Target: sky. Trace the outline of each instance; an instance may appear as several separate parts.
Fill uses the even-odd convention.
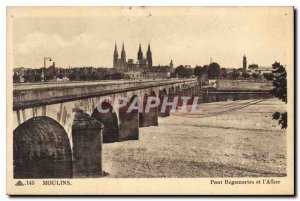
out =
[[[17,68],[21,66],[35,68],[43,66],[43,57],[51,57],[57,66],[65,67],[72,66],[112,67],[114,46],[116,41],[120,56],[122,43],[124,41],[127,59],[131,58],[136,59],[139,43],[141,43],[143,52],[145,57],[148,43],[151,45],[153,65],[169,65],[171,58],[175,66],[181,65],[202,66],[209,63],[210,59],[215,62],[219,63],[221,67],[242,67],[242,58],[245,53],[249,65],[255,63],[261,66],[269,66],[276,61],[286,64],[292,52],[293,37],[293,22],[292,9],[286,7],[278,8],[268,8],[264,7],[258,8],[242,8],[234,7],[222,8],[218,7],[186,8],[139,7],[91,8],[87,7],[81,8],[20,8],[10,9],[8,13],[11,20],[7,23],[12,25],[12,31],[7,34],[12,44],[13,65]]]

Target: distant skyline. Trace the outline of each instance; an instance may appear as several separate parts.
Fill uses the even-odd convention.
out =
[[[292,39],[291,30],[293,26],[291,19],[292,9],[285,7],[261,7],[247,8],[229,7],[225,9],[218,7],[189,8],[133,7],[101,8],[97,7],[91,8],[50,8],[30,8],[20,13],[14,12],[12,31],[14,67],[30,67],[37,68],[43,66],[43,57],[51,57],[58,67],[76,66],[112,67],[115,42],[117,43],[119,54],[124,41],[127,59],[132,58],[136,60],[139,43],[141,43],[143,52],[145,57],[148,44],[150,42],[153,59],[153,65],[169,65],[171,58],[176,66],[181,65],[202,66],[210,62],[210,58],[224,67],[242,67],[242,58],[245,53],[249,65],[253,63],[263,66],[269,66],[277,60],[284,65],[288,63],[290,48],[290,44]],[[23,17],[24,13],[31,16]]]

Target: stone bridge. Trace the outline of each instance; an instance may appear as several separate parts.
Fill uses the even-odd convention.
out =
[[[107,143],[118,142],[126,140],[138,140],[139,136],[139,127],[154,126],[158,126],[158,116],[165,117],[169,115],[169,111],[160,112],[160,106],[151,109],[149,113],[143,111],[133,110],[127,114],[128,105],[118,109],[113,108],[113,101],[118,97],[124,97],[130,102],[133,98],[138,97],[144,107],[149,97],[156,97],[162,100],[166,96],[170,101],[176,96],[186,95],[191,97],[199,93],[200,87],[196,79],[172,79],[168,80],[126,81],[91,82],[50,83],[46,84],[22,84],[14,85],[13,96],[14,141],[14,174],[15,178],[47,178],[102,176],[101,157],[101,152],[102,142]],[[101,104],[102,108],[110,110],[108,113],[99,113],[97,109],[97,104]]]

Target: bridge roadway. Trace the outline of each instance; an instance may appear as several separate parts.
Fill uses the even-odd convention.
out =
[[[13,89],[13,110],[17,110],[46,105],[60,103],[77,100],[108,95],[150,88],[176,84],[185,84],[190,87],[197,84],[195,77],[194,79],[183,79],[147,80],[109,80],[105,81],[69,82],[60,82],[34,83],[30,83],[14,84]]]

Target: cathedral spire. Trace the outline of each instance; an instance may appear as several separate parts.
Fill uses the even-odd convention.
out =
[[[117,53],[117,45],[115,41],[115,46],[114,53]]]
[[[122,59],[125,61],[126,61],[126,51],[125,53],[124,41],[122,44],[121,58]]]
[[[152,66],[152,53],[150,47],[150,42],[148,45],[147,56],[146,54],[147,58],[146,58],[148,63],[151,68]]]
[[[143,53],[141,48],[141,44],[139,44],[139,49],[137,57],[140,62],[143,58]]]
[[[115,41],[115,47],[113,57],[113,65],[115,68],[118,58],[118,56],[117,45]]]

